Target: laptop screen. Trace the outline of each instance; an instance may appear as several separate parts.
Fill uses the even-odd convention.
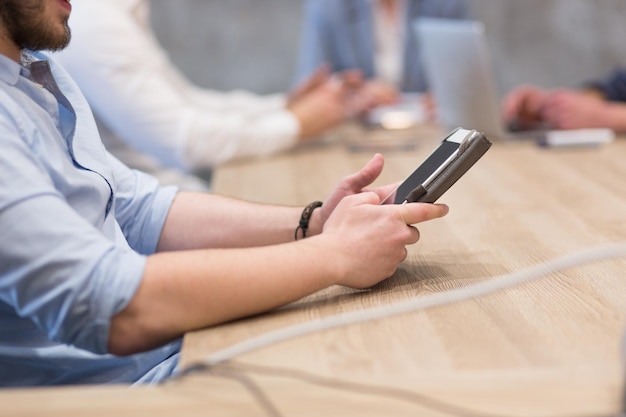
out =
[[[414,30],[416,31],[422,62],[432,95],[436,103],[439,122],[449,129],[460,126],[481,131],[491,137],[503,137],[505,132],[496,91],[491,62],[485,38],[483,24],[477,21],[428,18],[421,18],[414,21]]]

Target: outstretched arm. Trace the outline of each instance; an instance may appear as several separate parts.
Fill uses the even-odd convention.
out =
[[[576,91],[562,90],[551,93],[545,100],[543,108],[543,118],[552,128],[559,129],[600,128],[608,128],[620,132],[626,132],[626,103],[606,100],[594,90],[586,90]]]
[[[157,252],[215,248],[230,248],[253,247],[290,242],[294,239],[294,233],[302,211],[302,207],[295,207],[264,205],[222,197],[214,194],[181,192],[177,196],[170,210],[162,232]],[[369,190],[368,186],[376,180],[382,171],[384,163],[382,155],[376,153],[366,165],[357,172],[342,179],[326,200],[321,208],[314,211],[309,225],[308,236],[321,233],[323,225],[339,202],[346,196]],[[395,184],[372,189],[383,200],[392,190]]]
[[[190,170],[207,168],[230,160],[265,155],[289,148],[297,142],[300,127],[297,118],[285,107],[285,98],[260,96],[243,93],[227,94],[194,86],[172,63],[152,32],[130,8],[118,2],[75,2],[72,15],[73,40],[67,49],[59,53],[57,57],[79,85],[97,116],[121,139],[139,151],[157,158],[162,165]]]
[[[188,208],[189,204],[199,202],[200,195],[182,195],[174,204],[167,220],[160,249],[179,249],[149,256],[141,285],[128,306],[112,319],[108,349],[115,354],[129,354],[150,349],[181,336],[188,331],[273,309],[334,284],[363,288],[371,286],[392,275],[407,254],[406,246],[419,240],[419,231],[410,225],[443,216],[447,213],[447,206],[426,204],[386,205],[379,204],[391,187],[383,187],[370,192],[358,193],[376,178],[382,167],[382,157],[376,156],[358,173],[344,179],[323,206],[323,210],[316,210],[310,238],[293,242],[293,234],[301,209],[253,205],[215,197],[209,199],[217,208],[210,209],[214,219],[203,212],[203,205]],[[204,245],[215,249],[199,249]]]

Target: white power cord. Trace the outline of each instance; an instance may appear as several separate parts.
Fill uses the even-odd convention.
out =
[[[336,315],[309,322],[301,323],[254,337],[214,353],[202,361],[176,372],[177,375],[184,374],[193,369],[211,367],[249,352],[286,340],[329,329],[367,321],[380,319],[419,310],[468,300],[537,279],[552,273],[590,263],[615,258],[626,257],[626,243],[590,248],[563,256],[520,271],[502,275],[468,286],[383,306]]]

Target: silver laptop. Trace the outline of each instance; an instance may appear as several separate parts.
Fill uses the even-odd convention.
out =
[[[483,22],[468,20],[457,20],[430,18],[421,18],[413,22],[419,44],[419,49],[426,76],[429,82],[431,92],[436,103],[439,122],[449,128],[462,127],[481,131],[491,138],[498,139],[515,139],[536,137],[541,132],[512,132],[507,129],[502,118],[491,59],[488,51]]]

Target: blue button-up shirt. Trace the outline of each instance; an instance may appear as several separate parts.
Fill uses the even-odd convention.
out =
[[[626,70],[618,70],[603,80],[588,83],[588,86],[593,87],[599,90],[603,93],[607,100],[612,101],[626,102]]]
[[[0,386],[23,386],[86,383],[125,383],[158,381],[171,373],[176,364],[180,342],[147,353],[121,358],[106,354],[111,318],[128,305],[139,285],[143,274],[147,255],[154,252],[169,208],[177,190],[173,188],[160,188],[153,178],[127,168],[108,153],[102,145],[89,105],[68,75],[56,64],[41,53],[25,53],[21,65],[0,54]]]

